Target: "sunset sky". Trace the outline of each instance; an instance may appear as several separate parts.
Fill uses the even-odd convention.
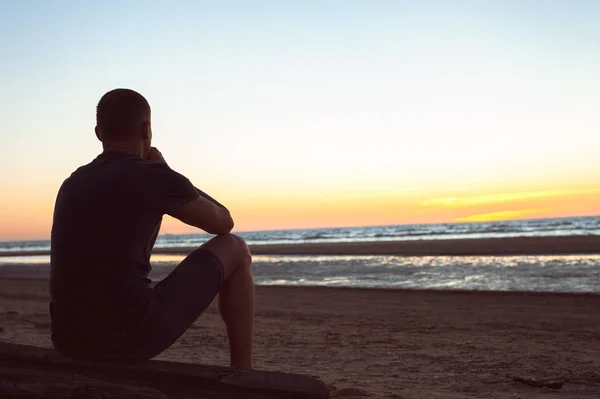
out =
[[[141,91],[151,104],[155,142],[171,166],[231,209],[238,231],[267,229],[477,221],[600,214],[600,1],[353,1],[349,0],[257,1],[0,1],[0,240],[49,238],[55,196],[62,181],[79,166],[91,161],[102,149],[94,135],[95,107],[103,93],[119,86]],[[168,218],[162,232],[174,233],[196,231]]]

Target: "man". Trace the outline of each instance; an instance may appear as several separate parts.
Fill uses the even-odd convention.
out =
[[[74,358],[93,361],[138,362],[153,358],[174,343],[202,313],[219,292],[219,310],[226,325],[229,342],[231,367],[252,368],[251,358],[254,306],[254,290],[250,253],[243,239],[230,233],[234,224],[229,212],[224,206],[192,185],[189,180],[169,167],[160,152],[151,146],[152,139],[150,106],[143,96],[129,89],[115,89],[105,94],[98,103],[96,136],[102,143],[104,151],[90,163],[77,169],[61,186],[56,200],[51,239],[50,309],[52,321],[52,340],[58,352]],[[148,278],[151,251],[157,237],[164,213],[216,236],[188,255],[163,281],[152,287]]]

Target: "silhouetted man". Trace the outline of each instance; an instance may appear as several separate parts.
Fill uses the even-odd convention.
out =
[[[254,306],[254,290],[250,253],[243,239],[230,233],[234,223],[228,210],[218,202],[192,185],[189,180],[169,167],[159,151],[151,146],[152,135],[150,106],[143,96],[133,90],[117,89],[105,94],[98,103],[96,134],[105,150],[90,163],[77,169],[61,186],[56,200],[51,240],[51,296],[52,340],[57,351],[73,358],[101,361],[136,362],[151,359],[173,344],[204,311],[219,292],[219,309],[227,328],[231,366],[251,369],[251,359]],[[151,253],[164,213],[216,236],[191,253],[162,281],[152,288],[148,277]]]

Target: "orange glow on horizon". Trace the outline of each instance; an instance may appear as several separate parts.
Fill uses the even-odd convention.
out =
[[[255,190],[236,193],[209,192],[228,206],[236,222],[235,231],[249,231],[283,229],[316,228],[426,223],[471,222],[496,221],[514,219],[600,215],[600,189],[584,186],[555,189],[535,189],[530,191],[508,187],[492,190],[492,184],[483,187],[475,188],[452,186],[432,191],[422,188],[391,191],[377,190],[358,192],[348,189],[337,189],[294,192],[271,192],[260,196]],[[0,200],[0,240],[46,239],[50,236],[55,190],[41,189],[28,191],[25,186],[22,190],[17,190]],[[163,222],[161,233],[197,233],[202,232],[167,216]]]

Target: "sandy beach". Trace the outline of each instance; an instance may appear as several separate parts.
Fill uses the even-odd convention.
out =
[[[417,291],[282,287],[257,287],[257,307],[255,353],[255,368],[269,370],[281,370],[318,376],[331,386],[332,397],[343,398],[594,398],[600,397],[600,296],[590,295],[435,291]],[[47,284],[45,279],[18,279],[1,277],[0,282],[0,340],[50,347]],[[227,344],[223,326],[214,303],[189,331],[159,358],[177,361],[227,365]],[[561,389],[538,388],[512,381],[514,377],[561,378],[567,381]]]

